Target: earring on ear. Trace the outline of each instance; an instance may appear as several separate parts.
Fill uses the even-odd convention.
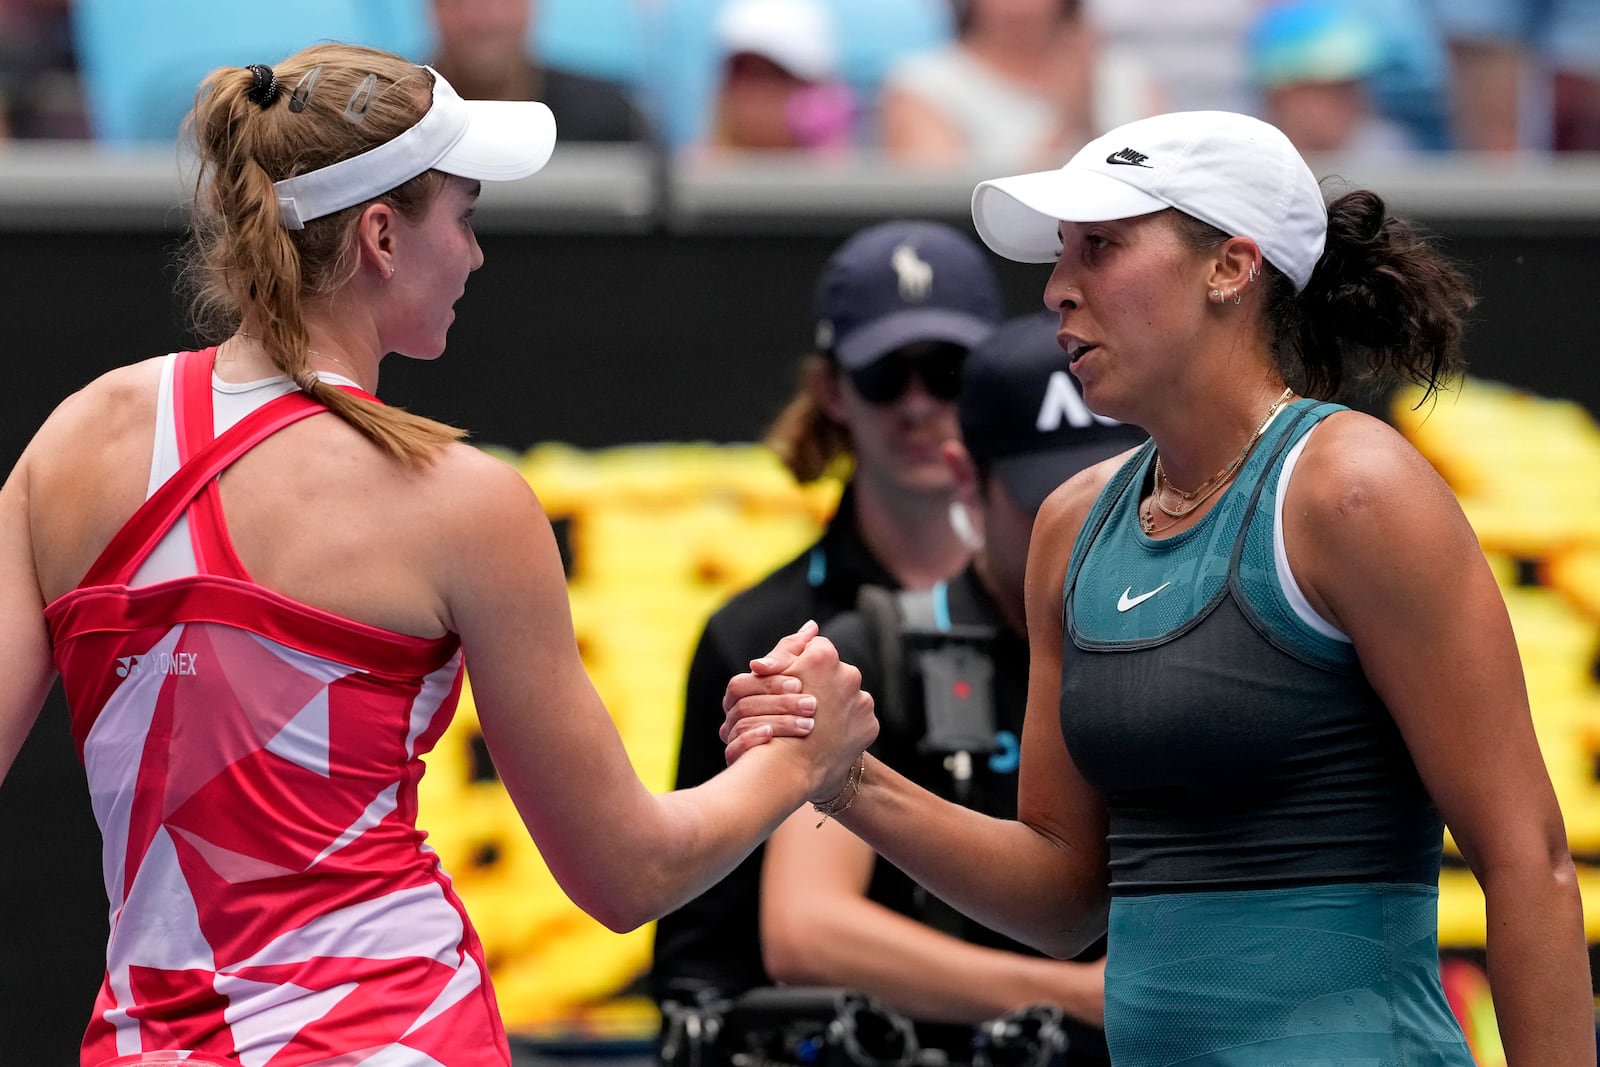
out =
[[[1233,302],[1237,305],[1242,302],[1242,295],[1239,289],[1229,289],[1229,295],[1231,295]]]
[[[1209,297],[1213,303],[1221,303],[1223,297],[1222,290],[1214,288],[1210,290]]]
[[[1248,282],[1252,283],[1258,278],[1258,266],[1253,262],[1249,265],[1248,276]]]

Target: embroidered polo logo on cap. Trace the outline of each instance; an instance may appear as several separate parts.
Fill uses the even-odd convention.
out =
[[[1106,163],[1116,165],[1130,165],[1153,169],[1145,162],[1149,157],[1145,154],[1126,147],[1107,155]]]
[[[896,247],[891,254],[891,265],[898,275],[900,296],[907,301],[918,302],[927,299],[931,292],[933,281],[933,266],[919,256],[915,248],[909,242]]]

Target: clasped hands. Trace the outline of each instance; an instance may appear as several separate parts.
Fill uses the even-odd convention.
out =
[[[781,639],[767,655],[751,662],[749,671],[734,676],[726,687],[723,703],[725,720],[718,733],[726,746],[725,759],[729,765],[751,750],[777,738],[806,739],[797,749],[803,752],[813,773],[812,802],[838,795],[856,758],[875,741],[879,729],[871,695],[861,689],[860,670],[841,660],[832,642],[818,634],[817,623],[808,621],[799,630]]]

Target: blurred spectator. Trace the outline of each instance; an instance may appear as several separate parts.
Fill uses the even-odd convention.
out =
[[[1280,128],[1302,153],[1335,153],[1343,155],[1402,155],[1417,148],[1406,128],[1378,113],[1368,81],[1385,65],[1385,42],[1377,25],[1347,0],[1281,0],[1265,7],[1250,27],[1247,54],[1253,83],[1261,95],[1261,116]]]
[[[990,170],[1022,169],[1057,166],[1093,135],[1094,49],[1076,0],[956,0],[957,36],[949,45],[909,56],[892,68],[885,80],[880,117],[883,145],[891,160]]]
[[[1457,147],[1480,151],[1508,151],[1520,149],[1600,150],[1600,0],[1434,0],[1435,10],[1450,49]]]
[[[805,151],[831,153],[849,148],[853,141],[855,116],[854,96],[840,78],[837,41],[830,11],[820,0],[729,0],[718,13],[715,25],[720,67],[709,131],[698,151],[705,156],[742,151]]]
[[[1277,0],[1209,0],[1204,4],[1173,4],[1160,0],[1083,0],[1085,18],[1097,39],[1096,124],[1103,129],[1164,111],[1218,109],[1265,115],[1266,109],[1250,49],[1252,27]],[[1440,150],[1450,147],[1448,114],[1449,62],[1432,7],[1446,0],[1340,0],[1335,6],[1366,21],[1379,37],[1381,57],[1363,78],[1375,113],[1405,128],[1407,140],[1417,148]]]
[[[538,0],[431,0],[431,14],[437,36],[432,64],[466,99],[541,100],[554,112],[560,142],[626,142],[652,139],[649,123],[620,86],[605,80],[543,64],[530,52],[529,33]]]
[[[1263,0],[1206,0],[1202,3],[1174,3],[1169,0],[1083,0],[1083,16],[1097,40],[1096,125],[1105,130],[1139,118],[1174,110],[1224,110],[1255,113],[1257,101],[1249,83],[1246,49],[1247,31]]]
[[[842,473],[848,478],[837,508],[818,541],[713,612],[701,633],[688,670],[676,781],[687,789],[708,780],[726,761],[718,731],[727,679],[715,677],[723,664],[738,672],[767,650],[753,647],[769,631],[784,631],[809,618],[821,623],[855,606],[861,587],[929,589],[963,570],[973,547],[949,519],[959,493],[942,447],[960,435],[956,404],[966,354],[1001,324],[1004,298],[991,259],[970,237],[941,222],[902,218],[857,230],[830,255],[814,287],[815,349],[802,359],[797,389],[766,433],[766,442],[801,485]],[[657,922],[650,987],[669,1023],[662,1037],[672,1037],[673,1004],[688,1007],[774,984],[761,957],[759,906],[763,849],[759,847],[717,885]]]
[[[89,133],[72,34],[70,0],[0,0],[0,138],[86,138]]]
[[[1378,112],[1404,126],[1414,144],[1420,149],[1435,151],[1451,149],[1450,114],[1450,64],[1444,41],[1432,9],[1433,0],[1349,0],[1348,5],[1377,30],[1383,42],[1383,63],[1365,79]]]
[[[636,27],[638,81],[648,93],[640,99],[656,118],[666,143],[675,150],[708,143],[715,120],[714,96],[722,79],[725,47],[719,38],[718,17],[730,0],[603,0],[608,5],[628,3],[639,18]],[[886,71],[902,56],[947,42],[954,35],[949,0],[817,0],[826,10],[836,55],[832,76],[850,92],[855,106],[850,117],[850,140],[857,145],[877,145],[875,102]],[[596,4],[598,0],[564,0],[568,4]],[[567,11],[551,2],[550,13]]]

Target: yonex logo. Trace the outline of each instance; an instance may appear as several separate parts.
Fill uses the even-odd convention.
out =
[[[1153,169],[1147,163],[1148,156],[1129,148],[1123,148],[1106,156],[1106,163],[1116,165],[1130,165]]]
[[[149,655],[122,657],[117,658],[116,676],[120,678],[147,674],[192,676],[197,674],[197,653],[158,653]]]

